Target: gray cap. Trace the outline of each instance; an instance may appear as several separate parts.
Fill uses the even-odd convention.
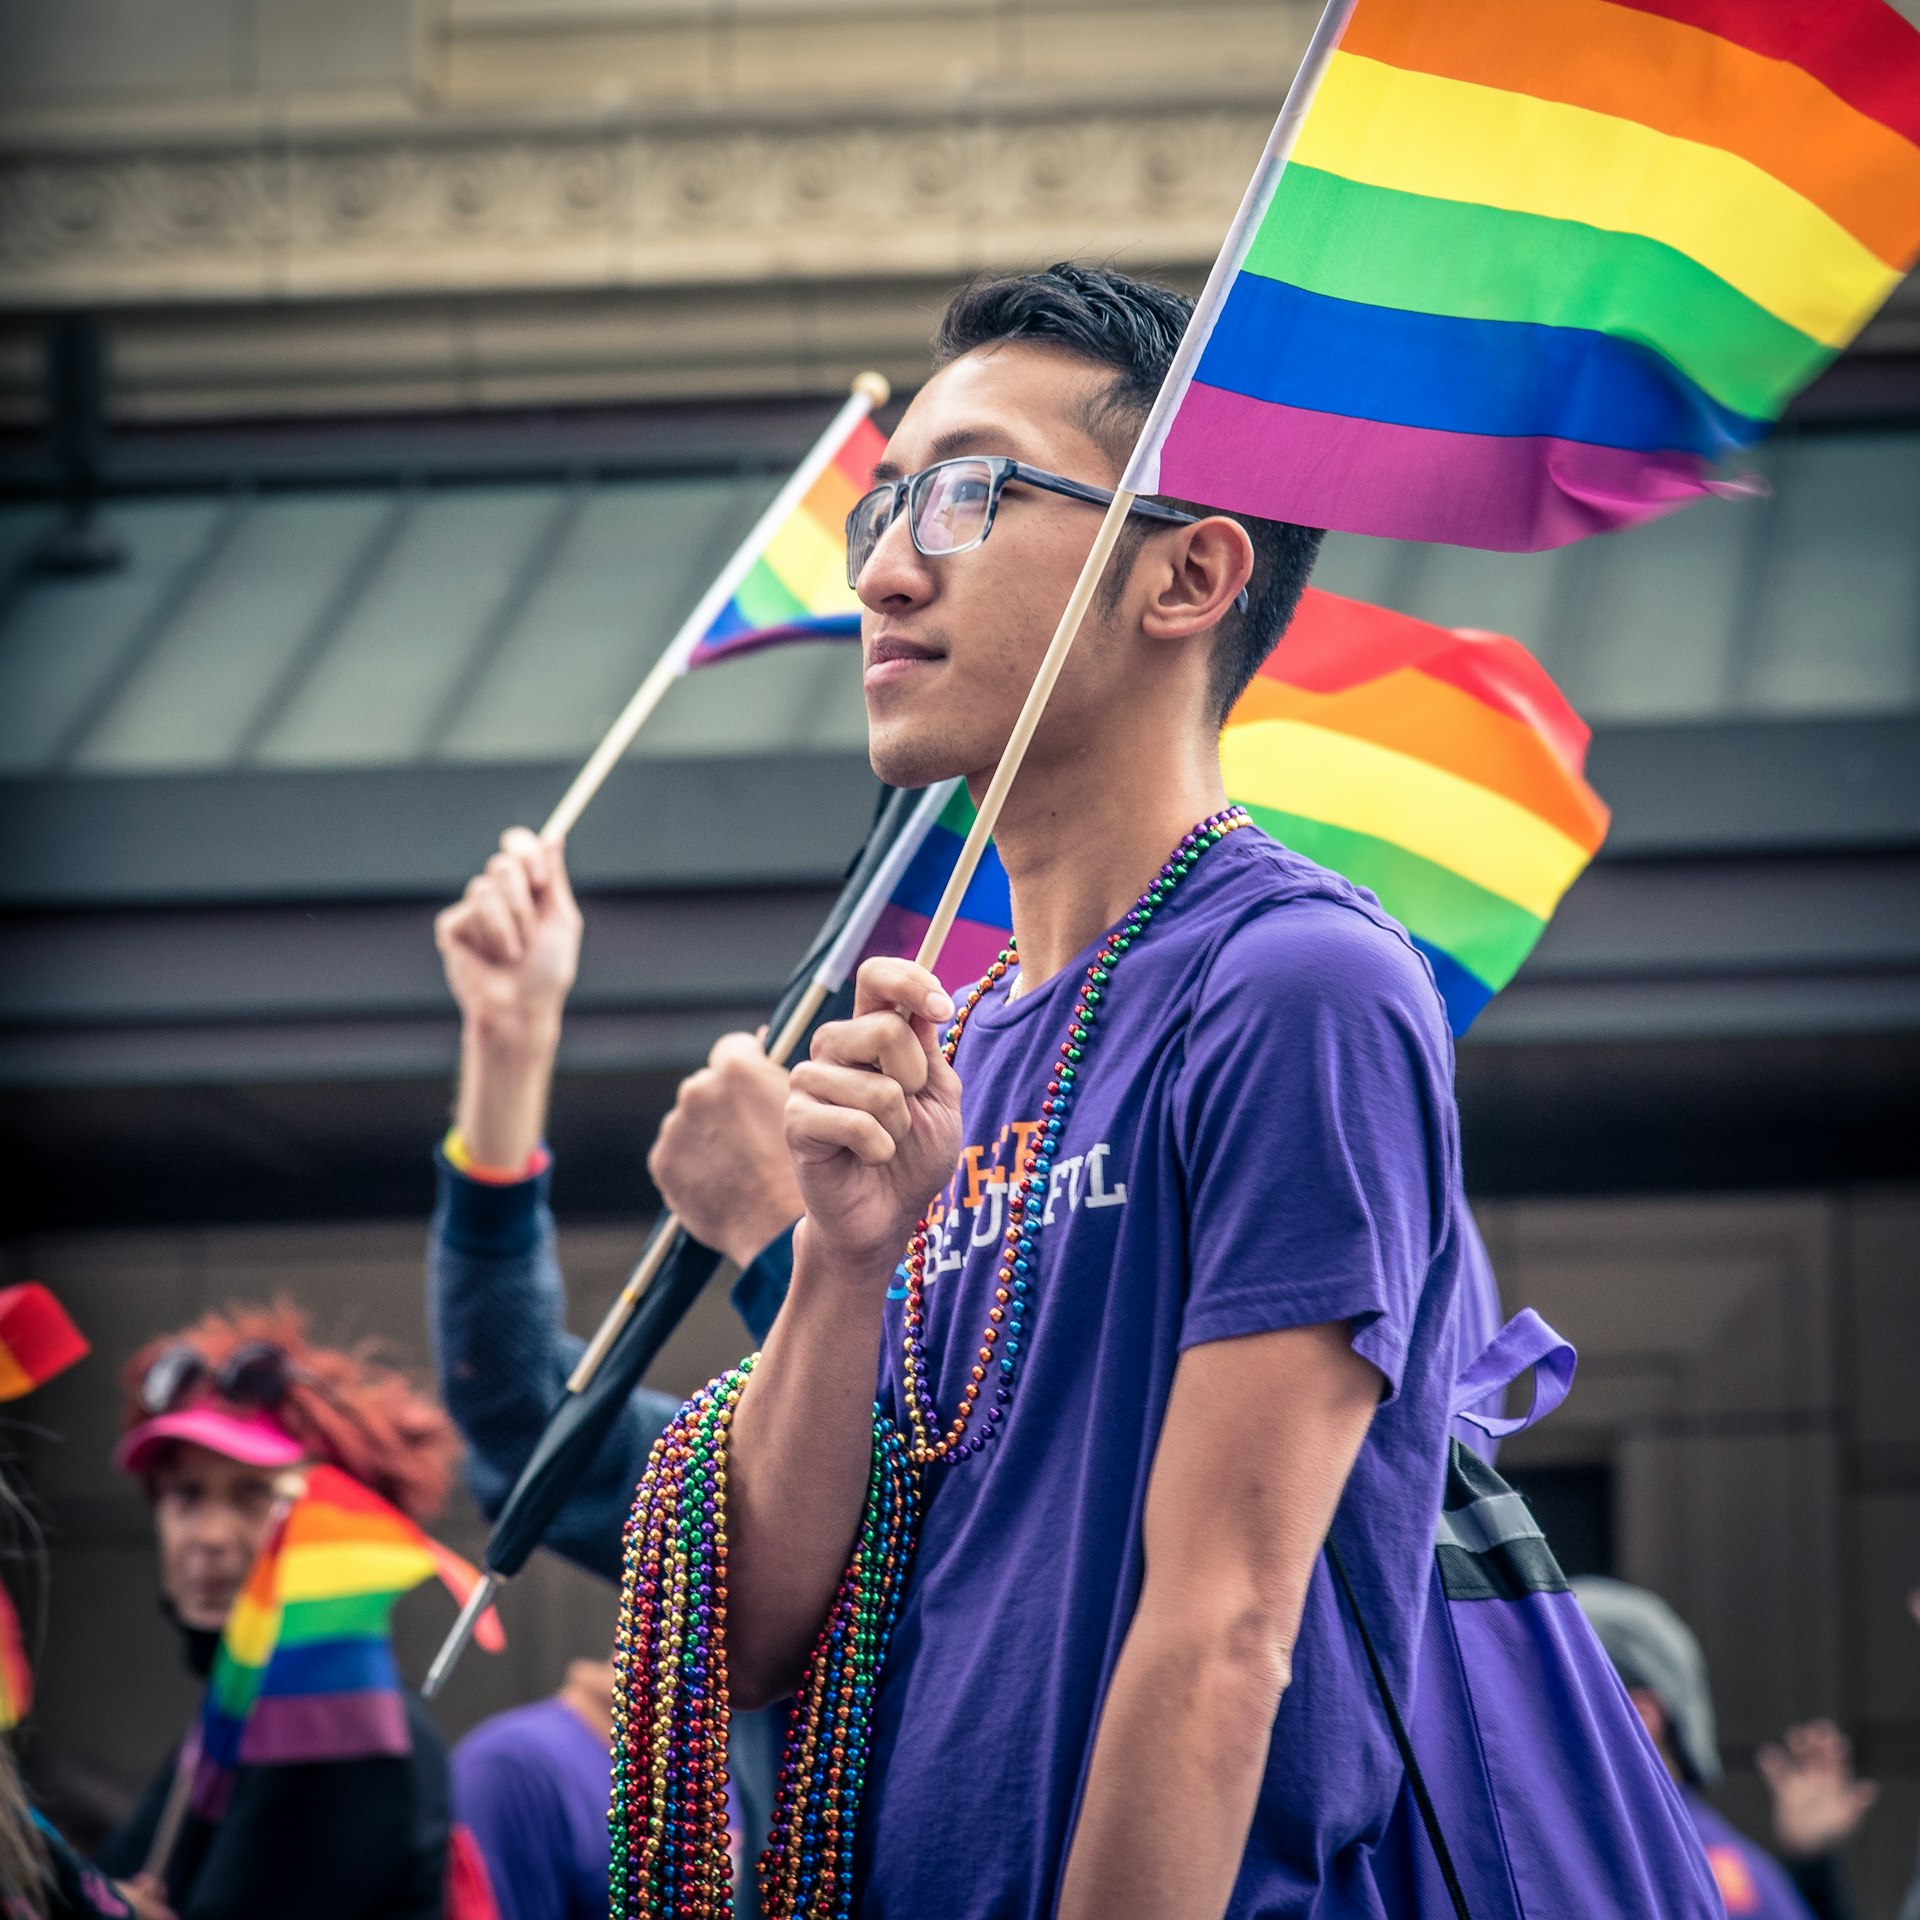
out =
[[[1652,1593],[1620,1581],[1597,1576],[1581,1576],[1569,1584],[1624,1684],[1651,1690],[1667,1713],[1677,1759],[1686,1778],[1695,1785],[1710,1785],[1721,1777],[1714,1714],[1703,1653],[1696,1637],[1667,1603]]]

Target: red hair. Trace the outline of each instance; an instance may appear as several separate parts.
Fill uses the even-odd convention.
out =
[[[188,1344],[213,1370],[245,1342],[267,1342],[286,1352],[294,1376],[285,1399],[272,1409],[273,1418],[316,1457],[338,1467],[420,1522],[443,1506],[460,1447],[447,1413],[402,1372],[378,1361],[372,1341],[343,1350],[310,1344],[305,1313],[283,1298],[269,1306],[235,1306],[209,1313],[186,1330],[149,1341],[131,1359],[121,1375],[126,1394],[122,1425],[130,1430],[151,1416],[138,1399],[140,1385],[152,1363],[169,1348]],[[215,1395],[203,1394],[209,1404],[223,1405]]]

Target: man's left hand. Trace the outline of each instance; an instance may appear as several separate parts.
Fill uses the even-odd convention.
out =
[[[648,1158],[648,1170],[664,1199],[697,1239],[743,1266],[798,1219],[803,1209],[783,1129],[789,1074],[769,1059],[755,1036],[736,1032],[722,1037],[712,1048],[707,1066],[683,1081]]]

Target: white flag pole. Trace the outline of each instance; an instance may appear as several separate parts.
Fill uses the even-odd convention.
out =
[[[890,396],[889,382],[877,372],[863,372],[854,378],[848,398],[693,609],[578,774],[541,829],[541,838],[558,839],[567,835],[673,683],[684,674],[700,642],[760,556],[766,544],[837,455],[854,426]]]
[[[1249,186],[1133,452],[1007,742],[917,956],[917,964],[931,971],[945,942],[1079,628],[1135,499],[1157,490],[1160,440],[1188,384],[1255,231],[1266,211],[1309,108],[1357,0],[1328,0]]]

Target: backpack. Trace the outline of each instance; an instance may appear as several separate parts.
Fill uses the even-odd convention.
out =
[[[1524,1500],[1488,1463],[1452,1441],[1412,1701],[1394,1700],[1333,1539],[1326,1546],[1336,1589],[1353,1619],[1405,1771],[1399,1797],[1375,1853],[1375,1877],[1388,1911],[1411,1920],[1724,1920],[1723,1906],[1686,1806]],[[1513,1318],[1457,1380],[1454,1413],[1495,1436],[1520,1431],[1559,1405],[1572,1381],[1574,1350],[1529,1308]],[[1468,1411],[1530,1366],[1535,1369],[1535,1402],[1527,1414],[1511,1419]]]

